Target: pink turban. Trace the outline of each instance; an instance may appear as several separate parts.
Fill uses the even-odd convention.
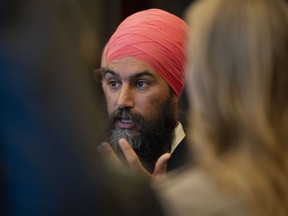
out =
[[[132,57],[148,65],[156,71],[171,87],[179,97],[184,87],[184,74],[186,35],[187,37],[188,28],[185,22],[175,15],[159,9],[150,9],[138,12],[126,18],[118,27],[108,42],[106,53],[106,63],[108,64],[113,61],[127,57]]]

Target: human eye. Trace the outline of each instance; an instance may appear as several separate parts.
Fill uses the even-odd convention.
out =
[[[145,89],[149,86],[148,85],[147,81],[142,80],[138,80],[137,82],[136,80],[135,86],[136,88],[141,89]]]
[[[121,83],[117,80],[113,79],[109,79],[111,80],[107,80],[109,81],[107,82],[109,87],[112,89],[118,89],[121,85]]]

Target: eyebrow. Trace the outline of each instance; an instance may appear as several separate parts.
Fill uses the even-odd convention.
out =
[[[150,72],[146,70],[141,72],[136,73],[129,77],[132,78],[138,78],[144,76],[149,76],[153,78],[155,78],[155,76]],[[107,75],[105,74],[110,74],[114,76],[120,77],[120,75],[116,72],[112,70],[106,68],[102,68],[100,69],[103,76]]]

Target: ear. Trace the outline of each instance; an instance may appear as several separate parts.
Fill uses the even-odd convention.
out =
[[[105,69],[101,67],[100,69],[95,69],[94,71],[94,75],[95,79],[97,82],[101,82],[102,88],[105,95],[106,89],[106,87],[107,83],[105,82],[103,70]]]
[[[179,96],[177,96],[173,91],[173,102],[174,104],[178,104],[179,100]]]
[[[101,81],[103,93],[106,95],[106,87],[107,85],[105,81],[104,80],[103,78],[102,81]]]

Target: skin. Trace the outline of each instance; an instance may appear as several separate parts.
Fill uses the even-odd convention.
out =
[[[163,80],[159,74],[146,64],[132,57],[125,58],[113,61],[106,66],[106,70],[103,74],[102,85],[105,96],[106,96],[107,108],[109,115],[118,108],[129,108],[134,112],[139,114],[146,119],[149,120],[153,119],[157,115],[161,114],[156,109],[157,105],[164,102],[169,97],[171,97],[170,89],[167,83]],[[119,144],[131,168],[136,168],[141,170],[146,176],[151,176],[142,165],[137,155],[129,144],[125,139],[120,139]],[[170,158],[170,154],[165,152],[158,160],[155,166],[154,172],[152,176],[158,179],[162,179],[166,172],[168,159]],[[109,144],[103,143],[99,148],[113,161],[118,161],[117,157]],[[132,128],[136,126],[132,120],[120,119],[115,122],[115,127],[124,128]],[[175,117],[176,119],[178,108],[178,97],[173,93],[173,102],[175,110]]]
[[[155,109],[157,105],[164,102],[167,97],[171,97],[170,90],[168,84],[161,78],[159,74],[152,69],[147,65],[136,59],[131,57],[113,61],[107,65],[107,69],[103,76],[102,85],[107,103],[107,109],[109,115],[118,108],[129,108],[134,112],[138,113],[147,120],[151,120],[154,116],[158,114]],[[133,122],[119,121],[116,123],[116,127],[128,128],[133,127]],[[178,102],[178,98],[175,94],[173,97],[175,111],[177,108]]]
[[[143,175],[152,180],[156,180],[161,181],[165,179],[166,178],[168,161],[170,159],[171,155],[170,153],[166,153],[160,156],[156,163],[154,171],[152,175],[143,167],[139,158],[129,143],[125,139],[121,138],[119,142],[120,147],[124,154],[127,160],[130,169],[140,171]],[[107,158],[114,165],[122,167],[123,165],[122,163],[112,148],[107,142],[103,142],[99,147],[100,150]]]

